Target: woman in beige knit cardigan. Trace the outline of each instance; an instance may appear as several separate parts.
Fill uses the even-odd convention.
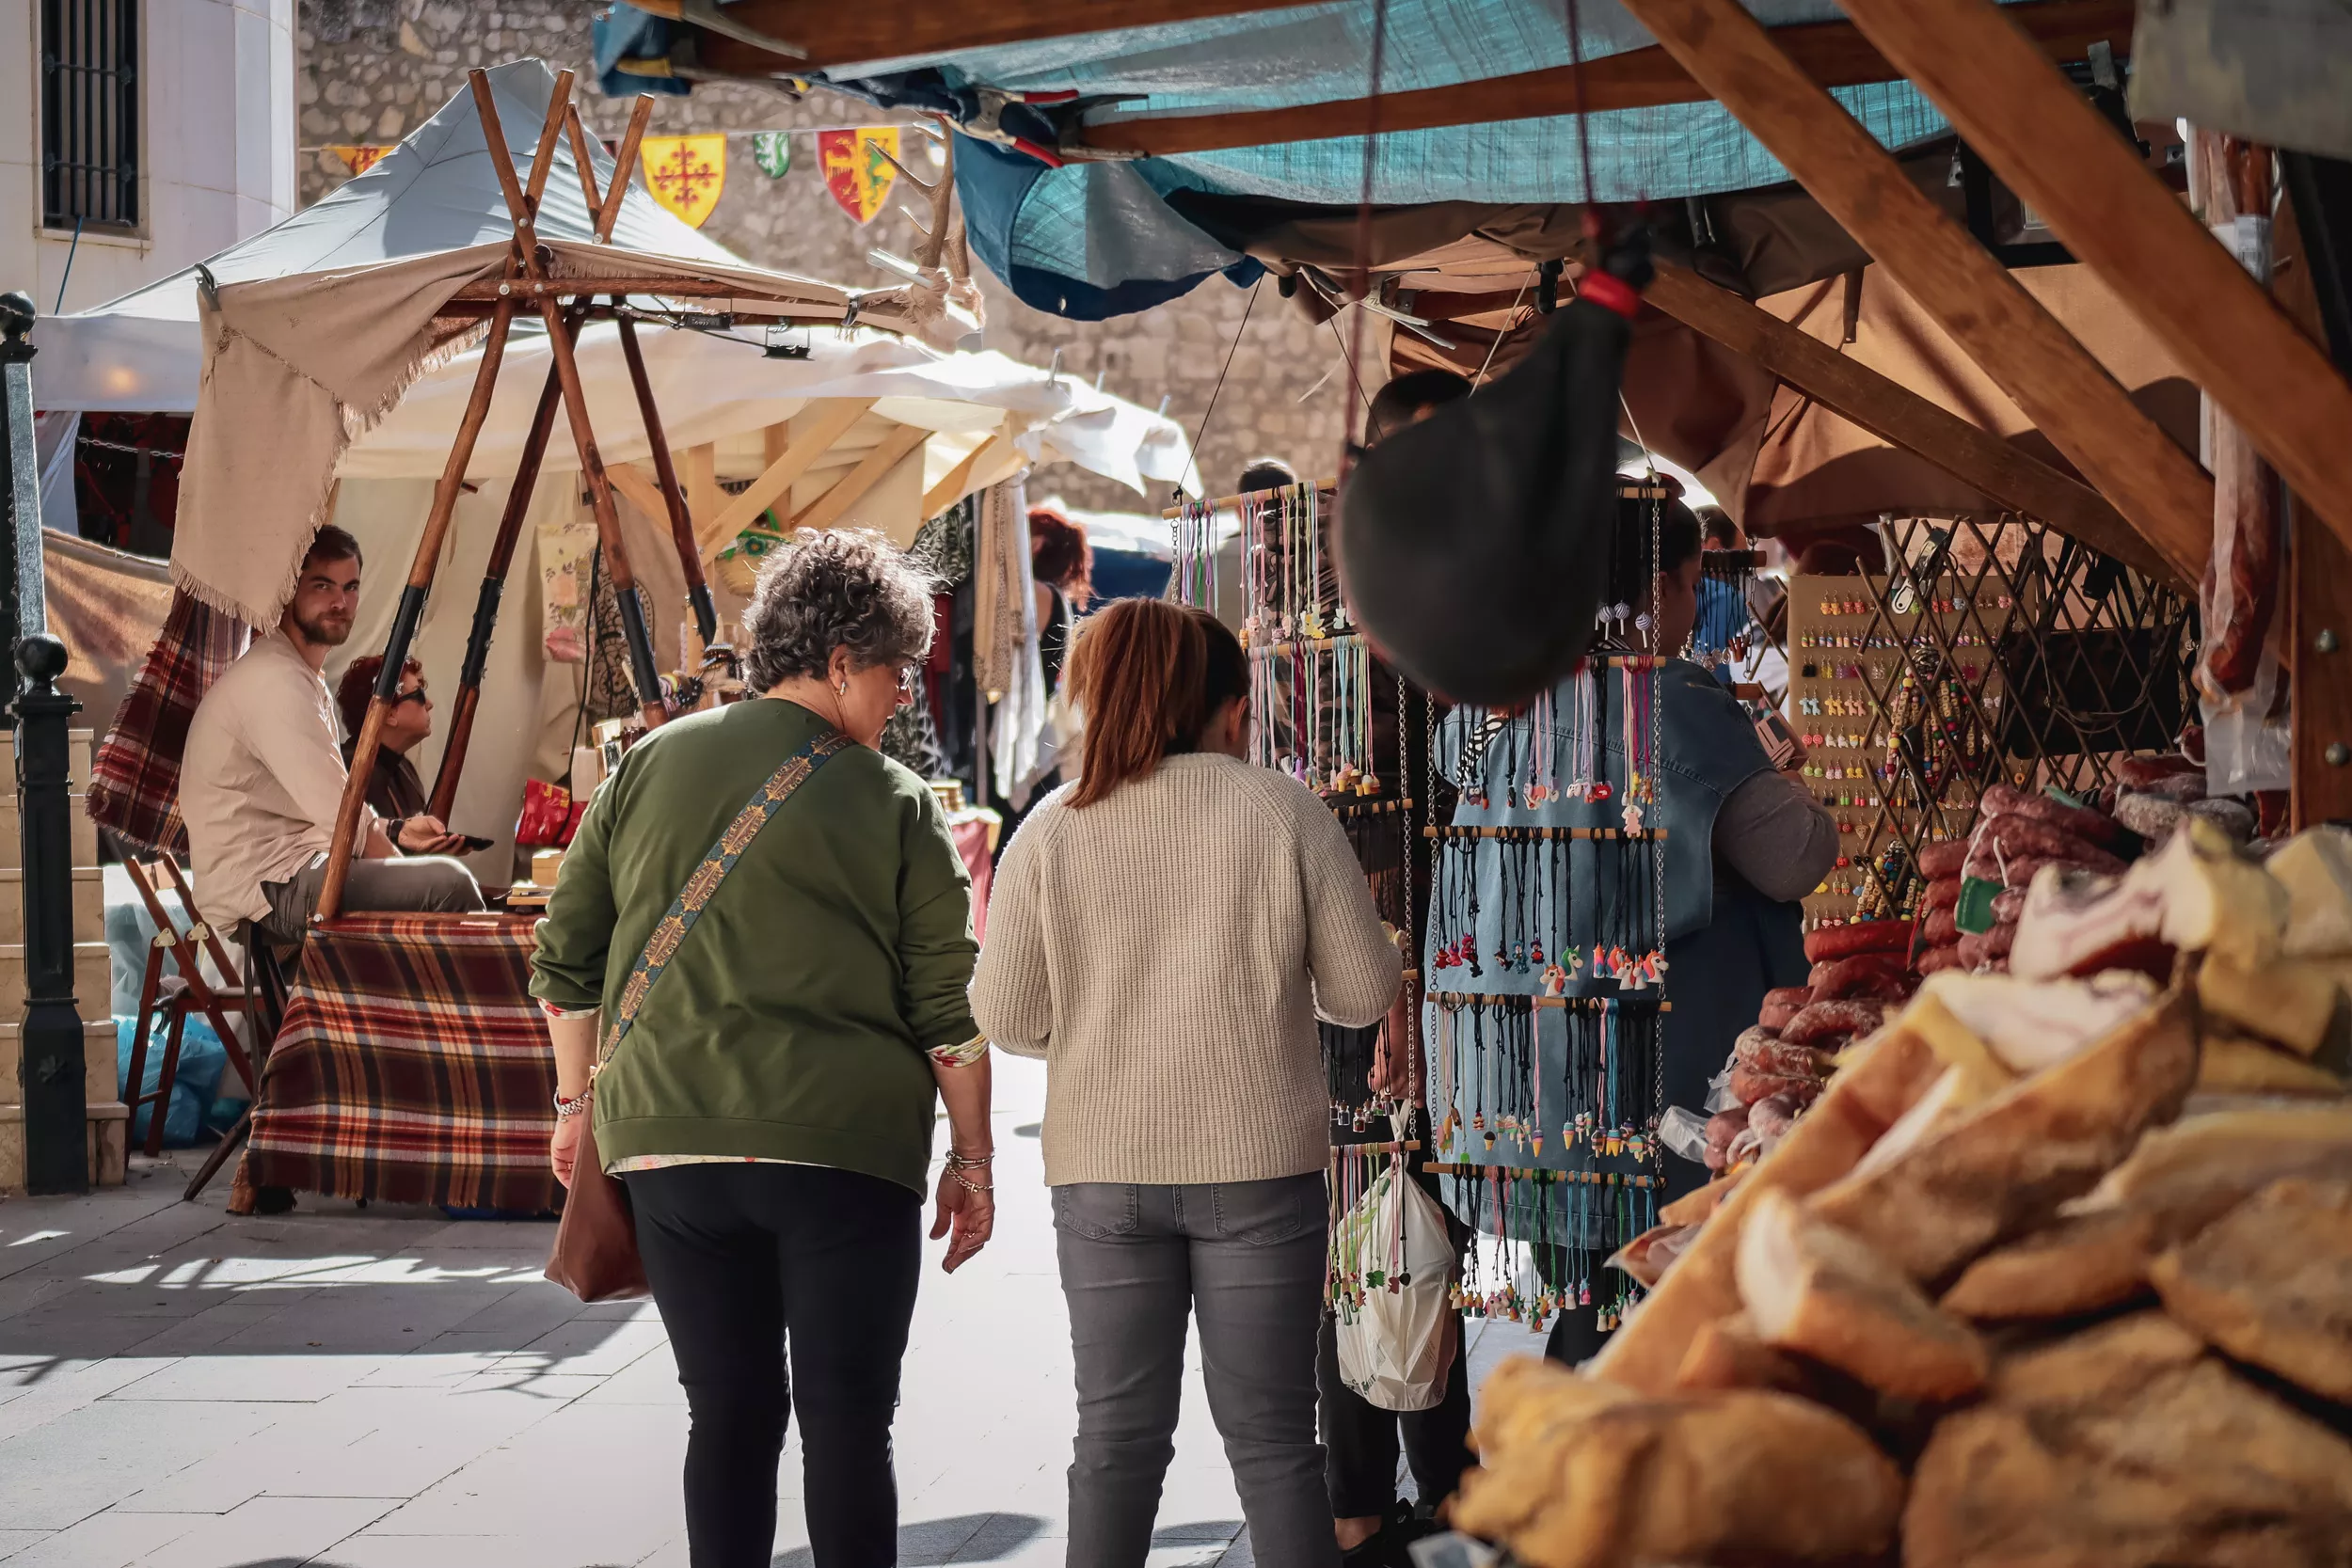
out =
[[[1072,1325],[1079,1418],[1070,1485],[1071,1568],[1141,1568],[1178,1418],[1187,1315],[1199,1316],[1206,1386],[1261,1562],[1324,1568],[1338,1562],[1316,1431],[1315,1347],[1324,1271],[1328,1101],[1314,1019],[1365,1026],[1384,1016],[1399,988],[1402,960],[1335,816],[1307,787],[1248,762],[1249,665],[1232,633],[1198,609],[1126,599],[1083,624],[1067,676],[1089,732],[1082,776],[1040,805],[1012,838],[998,870],[972,1002],[979,1025],[1000,1048],[1049,1062],[1043,1151]]]

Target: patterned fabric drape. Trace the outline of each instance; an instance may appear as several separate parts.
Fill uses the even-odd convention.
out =
[[[246,1159],[249,1183],[349,1197],[544,1212],[561,1201],[547,1153],[555,1069],[539,1009],[528,993],[533,923],[497,916],[359,915],[334,922],[310,932],[284,1022],[266,1064]]]
[[[87,803],[91,817],[130,844],[146,850],[186,854],[186,832],[176,802],[188,724],[206,689],[248,646],[253,632],[242,620],[210,607],[183,589],[175,589],[167,619],[97,752]]]

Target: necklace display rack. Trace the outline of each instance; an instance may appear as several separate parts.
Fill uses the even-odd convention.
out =
[[[1913,872],[1912,847],[1965,834],[1971,828],[2008,694],[1998,652],[2005,635],[2029,613],[1999,576],[1796,577],[1788,591],[1789,722],[1808,751],[1803,780],[1838,822],[1841,850],[1825,880],[1804,902],[1805,929],[1911,915],[1924,884]]]
[[[1400,721],[1389,776],[1375,756],[1375,716],[1384,690],[1393,690],[1399,716],[1425,698],[1375,660],[1340,592],[1328,538],[1336,484],[1327,482],[1184,503],[1168,511],[1174,551],[1171,596],[1216,611],[1220,514],[1237,515],[1245,599],[1239,634],[1251,659],[1252,762],[1281,770],[1316,790],[1340,819],[1383,918],[1402,930],[1417,930],[1416,888],[1428,885],[1417,869],[1427,851],[1413,831],[1417,803],[1408,787],[1409,728]],[[1377,1135],[1410,1112],[1410,1100],[1372,1087],[1373,1062],[1385,1053],[1408,1065],[1420,1055],[1417,1038],[1389,1042],[1386,1022],[1369,1030],[1322,1026],[1334,1128],[1351,1148],[1335,1161],[1334,1202],[1359,1193],[1377,1164],[1415,1139],[1355,1144],[1356,1135]],[[1408,1037],[1419,1030],[1411,1009],[1399,1009]]]
[[[1660,660],[1643,650],[1659,608],[1652,588],[1665,486],[1622,481],[1620,512],[1632,521],[1615,539],[1594,651],[1571,678],[1513,713],[1461,707],[1426,732],[1432,789],[1444,778],[1457,790],[1450,822],[1422,828],[1433,851],[1422,1036],[1430,1119],[1428,1170],[1442,1177],[1449,1208],[1485,1237],[1455,1293],[1462,1310],[1541,1327],[1558,1313],[1590,1308],[1600,1329],[1613,1327],[1639,1291],[1604,1268],[1607,1258],[1655,1223],[1662,1175],[1662,1027],[1668,1013],[1663,860],[1669,836],[1659,800]]]

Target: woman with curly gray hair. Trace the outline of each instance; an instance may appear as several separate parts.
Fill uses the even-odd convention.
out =
[[[748,683],[763,696],[664,724],[631,750],[593,798],[538,929],[532,989],[548,1014],[559,1069],[552,1164],[568,1186],[589,1115],[596,1157],[626,1184],[646,1275],[667,1330],[692,1416],[684,1489],[694,1568],[766,1565],[773,1546],[779,1459],[794,1398],[802,1419],[808,1535],[820,1568],[866,1568],[896,1561],[897,1503],[890,1434],[921,1259],[921,1215],[938,1103],[946,1103],[950,1147],[937,1182],[933,1240],[954,1231],[944,1263],[952,1272],[986,1243],[993,1221],[987,1051],[965,1000],[975,960],[968,880],[938,800],[922,780],[872,748],[930,645],[930,584],[879,534],[804,531],[763,566],[746,620]]]

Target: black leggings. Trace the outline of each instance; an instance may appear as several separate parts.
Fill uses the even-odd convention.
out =
[[[767,1568],[774,1549],[777,1467],[795,1393],[800,1410],[809,1539],[817,1568],[886,1568],[897,1561],[897,1497],[890,1435],[920,1267],[921,1198],[908,1188],[873,1177],[827,1167],[715,1162],[632,1173],[626,1177],[646,1272],[675,1357],[692,1419],[683,1482],[692,1568]]]
[[[1396,1504],[1400,1438],[1422,1503],[1434,1506],[1454,1492],[1471,1459],[1466,1443],[1472,1424],[1465,1344],[1459,1338],[1444,1394],[1438,1404],[1422,1411],[1397,1412],[1375,1406],[1347,1386],[1339,1370],[1335,1319],[1326,1314],[1318,1338],[1319,1428],[1326,1449],[1326,1480],[1334,1519],[1386,1516]]]

